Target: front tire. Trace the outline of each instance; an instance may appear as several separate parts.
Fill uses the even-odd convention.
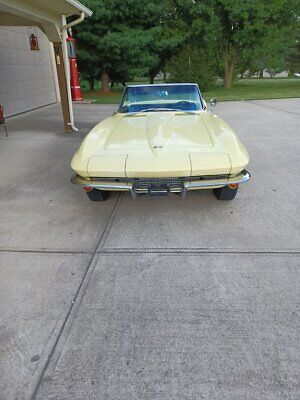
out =
[[[225,186],[225,187],[214,189],[214,193],[215,197],[219,200],[233,200],[236,196],[238,190],[238,186],[235,188],[230,188],[229,186]]]
[[[86,192],[86,193],[88,197],[91,201],[105,201],[109,196],[109,191],[105,191],[94,189],[91,190]]]

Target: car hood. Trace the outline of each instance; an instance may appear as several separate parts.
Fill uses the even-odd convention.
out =
[[[240,172],[249,162],[248,153],[229,126],[214,114],[206,112],[193,113],[175,112],[156,112],[130,115],[123,115],[119,113],[102,121],[87,135],[73,158],[71,166],[80,176],[87,177],[151,177],[190,176],[226,174],[232,174]]]
[[[207,147],[213,147],[213,143],[210,135],[200,113],[191,113],[177,112],[173,113],[163,112],[154,112],[156,113],[142,114],[124,115],[112,129],[105,144],[105,150],[117,150],[150,148],[152,152],[158,149],[183,148],[191,148],[191,149]]]

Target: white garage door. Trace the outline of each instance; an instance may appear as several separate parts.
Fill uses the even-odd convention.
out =
[[[39,28],[33,27],[0,27],[0,102],[4,107],[6,116],[10,116],[53,103],[57,101],[56,78],[54,71],[53,57],[51,45],[45,35]],[[32,33],[38,37],[39,50],[31,50],[29,38]]]

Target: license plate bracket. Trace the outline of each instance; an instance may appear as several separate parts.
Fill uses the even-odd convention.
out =
[[[168,195],[170,191],[170,190],[169,186],[165,185],[152,185],[148,186],[148,194],[151,196],[161,196]]]
[[[146,194],[152,197],[155,196],[165,196],[172,192],[174,192],[178,194],[181,194],[185,192],[184,188],[185,189],[183,184],[179,185],[173,185],[166,183],[162,182],[156,183],[146,183],[142,182],[144,183],[135,183],[132,188],[132,192],[131,190],[133,196]]]

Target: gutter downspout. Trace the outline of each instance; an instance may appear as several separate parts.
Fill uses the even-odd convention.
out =
[[[63,25],[61,29],[62,39],[62,46],[64,57],[64,64],[66,73],[67,83],[68,100],[70,113],[70,125],[74,131],[78,131],[78,128],[75,127],[74,122],[73,108],[71,92],[70,83],[70,65],[68,61],[68,52],[66,38],[67,40],[67,29],[80,23],[84,20],[85,16],[84,12],[81,12],[80,17],[77,19],[67,24],[66,21],[66,16],[62,14],[62,25]]]
[[[64,24],[62,27],[62,32],[80,23],[84,20],[85,16],[84,12],[81,12],[80,17],[77,19],[67,24]]]

